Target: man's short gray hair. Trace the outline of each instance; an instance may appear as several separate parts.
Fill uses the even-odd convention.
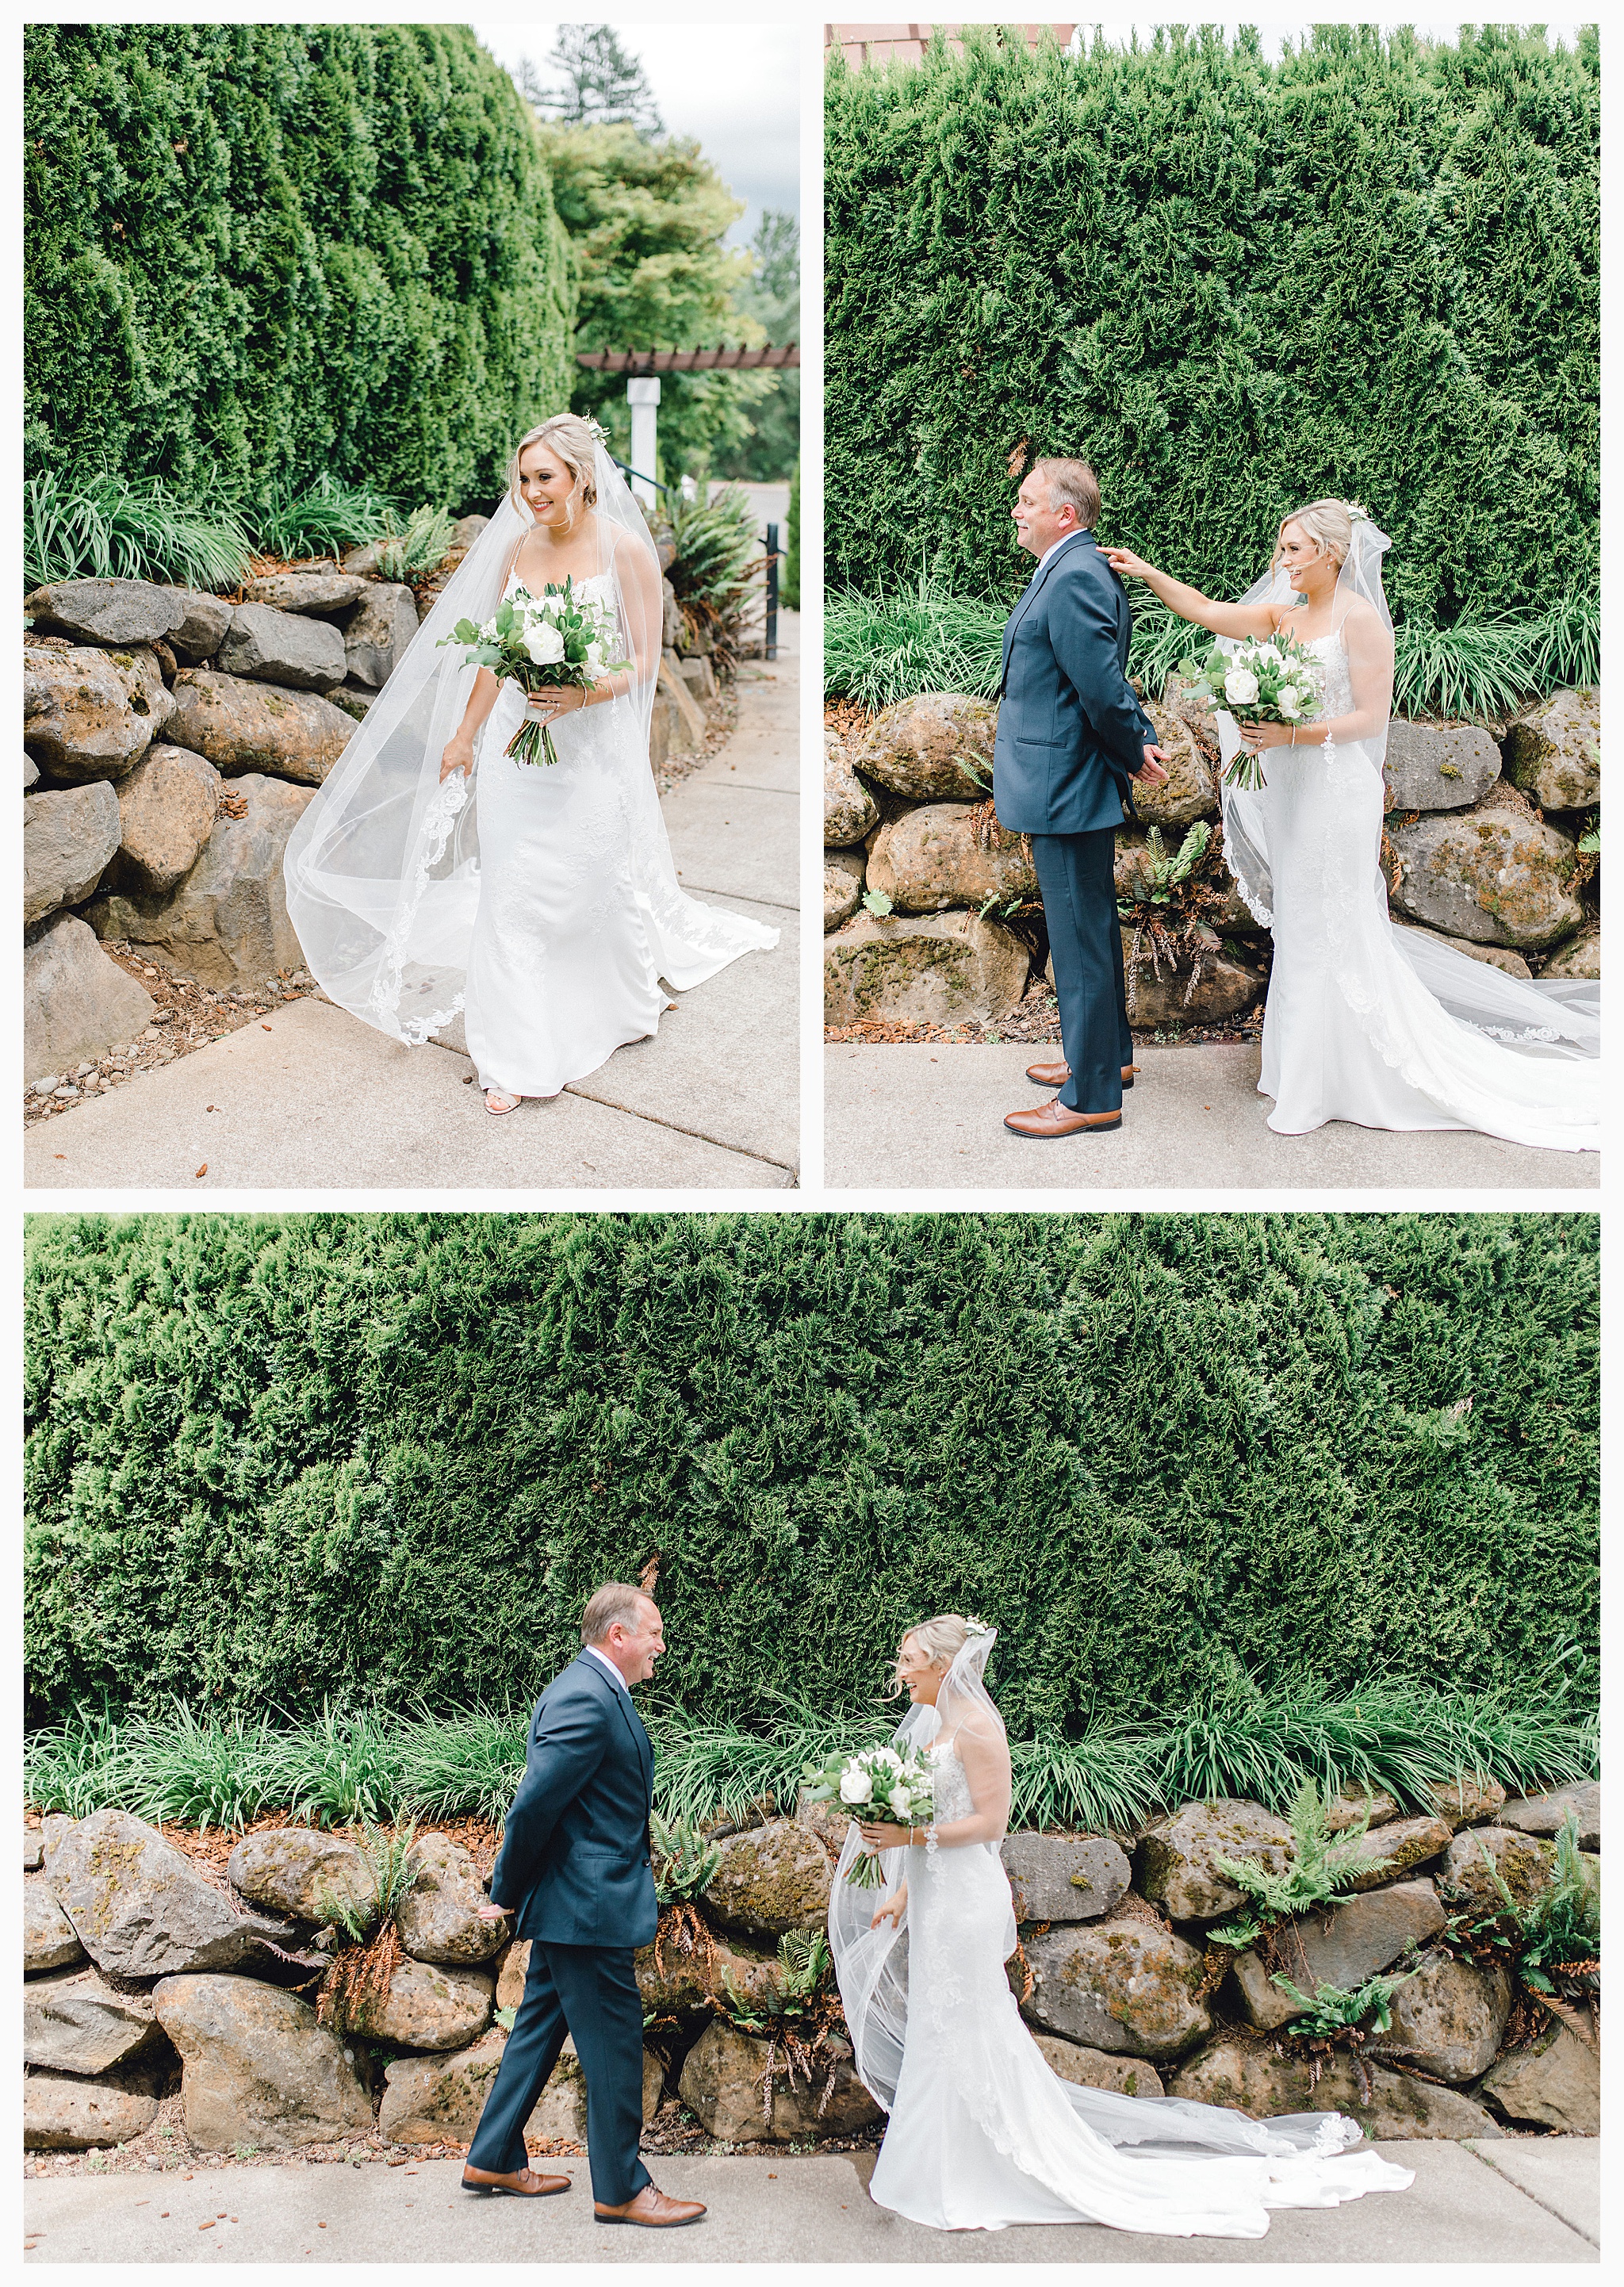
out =
[[[1097,521],[1101,506],[1100,488],[1093,469],[1084,462],[1073,459],[1045,458],[1034,463],[1032,473],[1046,481],[1051,510],[1068,503],[1075,509],[1080,527],[1092,527]]]
[[[598,1645],[604,1642],[611,1627],[617,1624],[634,1631],[638,1624],[638,1608],[643,1601],[649,1601],[645,1591],[634,1585],[612,1581],[600,1586],[588,1602],[580,1626],[582,1645]]]

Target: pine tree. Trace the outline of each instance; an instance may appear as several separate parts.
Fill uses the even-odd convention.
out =
[[[640,60],[626,52],[611,24],[563,24],[549,59],[562,84],[545,85],[528,59],[522,60],[519,76],[521,91],[542,115],[565,124],[630,125],[645,137],[663,134],[663,122]]]

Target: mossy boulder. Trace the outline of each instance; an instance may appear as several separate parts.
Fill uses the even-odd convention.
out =
[[[829,2068],[825,2061],[811,2085],[803,2077],[791,2083],[781,2065],[768,2089],[769,2046],[719,2019],[711,2024],[686,2055],[679,2081],[680,2095],[712,2136],[732,2142],[848,2135],[880,2118],[880,2109],[845,2057],[836,2061],[833,2090],[824,2109],[819,2110]]]
[[[824,941],[825,1021],[833,1026],[886,1018],[911,1024],[948,1024],[971,1018],[985,1020],[1004,1016],[1017,1005],[1026,991],[1029,969],[1028,947],[1008,929],[965,910],[916,916],[876,916],[864,909]]]
[[[774,1939],[795,1930],[821,1929],[826,1926],[832,1875],[828,1856],[816,1835],[796,1821],[780,1818],[727,1838],[719,1844],[719,1861],[705,1893],[705,1905],[725,1927],[757,1937]]]
[[[1215,1799],[1184,1805],[1143,1836],[1137,1853],[1138,1887],[1148,1900],[1161,1903],[1175,1920],[1212,1921],[1242,1905],[1246,1894],[1216,1867],[1217,1859],[1256,1860],[1270,1873],[1283,1873],[1292,1860],[1292,1835],[1288,1823],[1248,1799]]]
[[[1025,838],[983,823],[978,804],[961,803],[927,803],[907,810],[881,826],[869,846],[867,870],[867,887],[890,898],[898,912],[934,914],[953,907],[980,906],[992,898],[1002,901],[1034,899],[1038,890],[1036,873]]]
[[[1508,729],[1505,744],[1509,775],[1516,785],[1546,810],[1587,810],[1600,801],[1600,695],[1597,688],[1571,688],[1559,690],[1512,721]]]
[[[1578,851],[1573,840],[1518,808],[1497,805],[1493,794],[1483,804],[1462,812],[1427,815],[1391,829],[1390,838],[1400,872],[1391,901],[1402,914],[1430,927],[1478,942],[1503,944],[1524,951],[1555,945],[1580,928],[1585,915],[1574,890]]]
[[[1502,2139],[1504,2132],[1484,2107],[1455,2089],[1437,2086],[1380,2066],[1368,2067],[1368,2086],[1346,2053],[1336,2052],[1328,2062],[1306,2053],[1282,2052],[1274,2046],[1223,2037],[1184,2064],[1168,2082],[1168,2095],[1240,2110],[1259,2119],[1312,2111],[1338,2111],[1359,2124],[1371,2140]]]
[[[997,709],[994,702],[969,694],[928,692],[884,709],[844,743],[849,766],[892,792],[923,801],[973,801],[985,798],[992,790]]]
[[[1180,2056],[1212,2031],[1211,2010],[1200,1994],[1204,1963],[1198,1950],[1160,1925],[1136,1919],[1059,1927],[1024,1941],[1034,1986],[1022,2012],[1035,2027],[1097,2050],[1158,2060]]]

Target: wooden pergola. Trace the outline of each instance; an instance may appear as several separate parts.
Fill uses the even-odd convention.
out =
[[[586,368],[623,375],[630,378],[710,370],[797,370],[800,364],[798,343],[780,346],[675,350],[610,349],[576,353],[576,362]]]

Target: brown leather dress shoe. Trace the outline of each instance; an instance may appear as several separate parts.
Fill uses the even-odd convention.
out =
[[[1036,1085],[1057,1088],[1064,1086],[1070,1074],[1070,1066],[1066,1061],[1051,1064],[1035,1064],[1026,1068],[1026,1076]],[[1121,1086],[1125,1092],[1133,1086],[1137,1065],[1130,1064],[1121,1068]]]
[[[465,2164],[462,2180],[462,2188],[468,2190],[524,2196],[543,2196],[560,2194],[571,2188],[572,2180],[566,2176],[551,2176],[538,2173],[528,2167],[516,2172],[500,2173],[479,2169]]]
[[[1102,1132],[1121,1128],[1121,1112],[1083,1112],[1068,1109],[1057,1099],[1033,1111],[1014,1112],[1006,1116],[1004,1126],[1020,1136],[1042,1139],[1084,1133]]]
[[[674,2228],[694,2223],[708,2212],[704,2204],[670,2199],[651,2184],[646,2186],[629,2202],[616,2207],[595,2203],[595,2219],[598,2223],[627,2225],[654,2228]]]

